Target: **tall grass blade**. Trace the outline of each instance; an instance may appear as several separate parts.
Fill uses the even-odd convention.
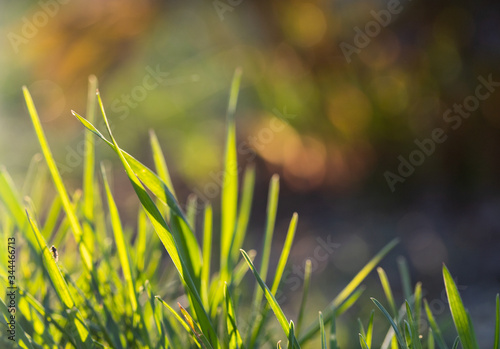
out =
[[[231,243],[235,230],[238,196],[238,169],[236,143],[235,121],[234,117],[237,101],[242,72],[241,69],[237,69],[234,74],[231,87],[227,112],[227,128],[225,154],[224,170],[221,199],[221,249],[220,262],[223,279],[231,266],[228,265],[229,260]]]
[[[383,289],[387,300],[391,309],[393,318],[397,318],[397,310],[394,299],[392,291],[387,275],[384,270],[380,267],[378,267],[377,270]]]
[[[234,305],[227,283],[226,282],[224,290],[225,303],[226,317],[226,323],[228,331],[229,339],[229,349],[236,349],[243,348],[243,341],[237,326]]]
[[[322,312],[320,310],[319,315],[319,322],[320,330],[321,348],[323,349],[327,349],[326,338],[325,328],[323,318]]]

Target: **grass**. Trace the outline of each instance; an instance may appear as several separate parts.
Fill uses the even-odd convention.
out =
[[[43,156],[35,156],[21,191],[16,188],[6,169],[0,167],[0,202],[1,248],[6,252],[8,237],[16,238],[15,274],[3,262],[0,267],[0,278],[5,288],[12,279],[18,288],[16,303],[16,342],[21,348],[220,348],[305,347],[314,339],[324,348],[339,348],[343,343],[335,331],[340,318],[364,293],[363,281],[396,245],[398,240],[391,241],[367,263],[318,315],[317,320],[304,325],[310,287],[311,261],[306,262],[301,302],[297,306],[297,326],[275,299],[285,272],[300,216],[294,212],[281,251],[272,250],[279,193],[279,177],[275,174],[270,181],[262,253],[244,249],[247,229],[251,215],[256,170],[251,166],[245,169],[240,187],[236,147],[235,116],[241,72],[237,69],[231,86],[227,114],[227,132],[221,202],[220,232],[214,231],[214,217],[211,203],[205,203],[201,215],[197,215],[196,198],[190,196],[185,213],[180,207],[159,141],[153,130],[150,137],[155,169],[150,169],[120,147],[112,133],[95,77],[90,78],[86,118],[73,111],[74,116],[87,128],[82,188],[72,192],[67,189],[57,168],[29,91],[23,88],[26,103]],[[382,325],[374,323],[374,311],[370,316],[366,330],[359,319],[359,340],[361,348],[374,348],[374,327],[382,326],[388,331],[381,348],[435,348],[448,348],[426,300],[422,300],[421,284],[417,284],[413,292],[405,261],[398,263],[407,301],[398,309],[387,275],[383,269],[377,268],[389,310],[374,298],[374,304],[388,321]],[[95,164],[95,140],[107,144],[116,154],[131,183],[140,204],[136,228],[123,227],[106,168]],[[472,324],[448,268],[442,268],[451,314],[458,333],[453,347],[459,343],[466,349],[478,348]],[[14,347],[5,335],[10,317],[7,299],[2,293],[0,307],[1,347]],[[500,304],[496,298],[495,349],[499,349],[500,323]],[[245,291],[244,276],[251,273],[256,281],[252,296]],[[424,312],[432,328],[422,335],[418,320]],[[97,113],[102,117],[106,131],[95,128]],[[271,255],[279,256],[276,270],[270,270]],[[50,245],[59,246],[59,261],[53,256]],[[202,218],[201,231],[195,231],[196,220]],[[44,208],[43,197],[51,200],[48,209]],[[165,251],[172,264],[166,264],[162,257]],[[51,178],[55,194],[51,196],[51,190],[47,175]],[[213,241],[220,241],[220,247],[214,248]]]

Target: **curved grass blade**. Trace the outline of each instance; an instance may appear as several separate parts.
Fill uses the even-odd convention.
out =
[[[174,189],[169,172],[165,159],[164,154],[162,150],[158,139],[153,129],[150,129],[150,142],[152,150],[155,167],[158,175],[161,180],[165,183],[167,187],[175,198],[176,198],[175,190]]]
[[[446,292],[448,297],[449,305],[457,332],[463,347],[469,349],[480,349],[475,338],[473,327],[467,312],[464,307],[463,303],[455,283],[449,271],[445,265],[443,265],[443,275]]]
[[[370,298],[375,304],[382,312],[386,318],[387,318],[395,332],[396,337],[399,344],[402,348],[407,349],[407,346],[405,341],[398,327],[391,316],[390,315],[380,302],[374,298]]]
[[[361,333],[359,333],[359,337],[360,345],[362,349],[370,349],[370,348],[367,343],[364,337]]]
[[[390,242],[372,258],[340,293],[332,301],[323,312],[326,325],[331,319],[334,309],[338,308],[356,289],[367,276],[388,253],[399,243],[399,239],[395,238]],[[319,330],[319,325],[313,323],[299,339],[299,343],[303,344],[312,338]]]
[[[193,305],[195,311],[202,328],[207,334],[214,346],[219,347],[218,340],[209,318],[203,307],[196,283],[193,281],[193,277],[200,277],[193,272],[193,260],[188,259],[192,263],[188,265],[185,260],[192,255],[186,256],[178,246],[176,240],[159,210],[150,197],[139,179],[135,174],[112,134],[105,112],[100,95],[97,94],[99,104],[106,127],[114,145],[115,152],[117,153],[130,181],[156,232],[170,256],[182,280],[187,287],[187,294]],[[183,220],[179,220],[179,225],[186,222]],[[187,237],[185,236],[177,237],[179,239]]]
[[[247,253],[242,249],[241,252],[253,273],[258,283],[262,289],[266,298],[270,305],[274,313],[286,336],[288,337],[290,331],[288,322],[281,308],[277,302],[273,295],[260,276]],[[293,340],[294,346],[300,347],[298,342],[294,336]]]

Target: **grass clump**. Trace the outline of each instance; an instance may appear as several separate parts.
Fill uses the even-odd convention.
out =
[[[120,147],[112,133],[95,78],[90,79],[86,118],[73,111],[74,116],[87,128],[82,188],[70,193],[62,180],[41,126],[35,106],[28,90],[22,89],[45,163],[37,156],[31,164],[35,175],[27,177],[23,190],[19,193],[6,169],[0,168],[0,208],[2,242],[15,235],[18,250],[17,265],[16,345],[25,348],[59,347],[94,348],[260,348],[265,346],[299,348],[315,337],[323,348],[339,348],[335,321],[363,295],[362,282],[397,243],[392,241],[373,257],[318,316],[318,320],[304,326],[304,316],[310,283],[311,263],[306,261],[304,286],[296,326],[275,299],[283,277],[296,231],[298,215],[293,213],[273,278],[269,276],[279,191],[279,176],[273,176],[269,185],[264,241],[260,256],[254,251],[245,251],[244,246],[253,198],[255,171],[252,165],[245,169],[240,192],[236,146],[235,115],[241,72],[236,70],[229,96],[224,176],[221,197],[221,232],[215,233],[212,206],[207,202],[203,208],[201,231],[195,231],[196,199],[190,199],[185,212],[179,205],[159,142],[153,131],[150,135],[155,171],[150,169]],[[422,348],[418,324],[422,305],[420,284],[402,309],[397,310],[386,273],[378,270],[392,315],[375,299],[375,304],[387,318],[391,326],[383,347]],[[115,152],[140,202],[137,227],[133,230],[123,227],[105,167],[101,165],[97,171],[95,161],[95,136]],[[477,348],[472,326],[448,271],[444,269],[444,276],[452,313],[463,348]],[[425,309],[432,327],[427,348],[434,348],[434,337],[440,348],[447,348],[426,303]],[[362,348],[373,348],[373,311],[366,332],[360,320],[360,344]],[[251,298],[242,291],[242,280],[249,270],[257,282]],[[48,171],[55,188],[48,210],[43,210],[42,200],[50,191],[44,174]],[[4,299],[0,304],[2,329],[6,331],[10,314]],[[100,111],[108,136],[96,128],[96,110]],[[0,278],[5,287],[9,281],[9,272],[2,264]],[[215,252],[220,254],[218,270],[210,269]],[[57,261],[50,249],[51,245],[59,246],[61,258]],[[499,308],[497,296],[496,349],[498,349]],[[163,251],[167,252],[172,262],[164,268]],[[3,336],[0,343],[3,347],[14,344]],[[219,249],[213,250],[213,240],[220,240]],[[407,271],[401,274],[409,284]],[[281,334],[275,331],[276,324],[282,329]],[[242,319],[250,319],[246,325]]]

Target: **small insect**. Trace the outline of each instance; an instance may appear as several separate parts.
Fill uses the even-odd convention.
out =
[[[53,244],[50,249],[50,250],[52,253],[53,257],[55,260],[55,262],[58,262],[58,252],[55,246]]]

